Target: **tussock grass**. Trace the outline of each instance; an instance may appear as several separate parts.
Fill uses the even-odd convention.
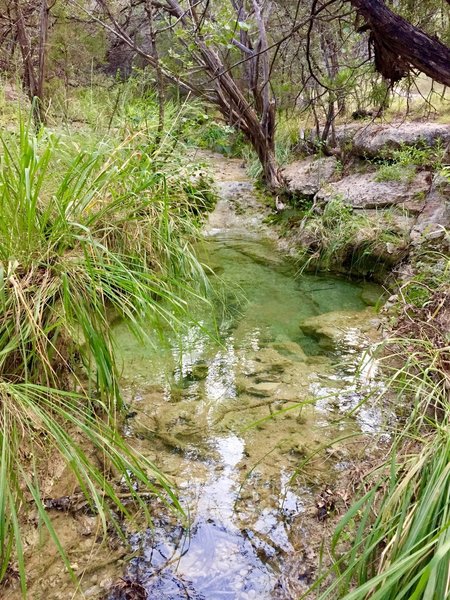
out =
[[[400,232],[391,213],[383,210],[383,219],[374,220],[358,213],[343,203],[339,197],[331,199],[324,207],[323,211],[318,213],[314,206],[304,214],[298,234],[300,249],[296,258],[301,271],[308,269],[331,270],[343,267],[350,272],[368,274],[378,270],[382,271],[386,262],[398,260],[398,256],[407,245],[406,239]]]
[[[114,345],[109,326],[112,316],[122,318],[137,336],[144,339],[153,326],[163,331],[177,326],[188,313],[189,303],[205,298],[208,282],[189,245],[196,232],[195,220],[210,198],[211,190],[195,174],[175,171],[154,153],[147,138],[138,132],[128,136],[119,146],[107,140],[93,152],[78,151],[42,131],[37,137],[22,119],[18,132],[2,136],[0,158],[0,503],[0,581],[13,560],[17,566],[24,596],[26,592],[25,548],[21,526],[27,515],[37,511],[41,524],[48,529],[70,572],[70,566],[47,513],[40,475],[49,454],[66,465],[88,503],[106,529],[112,522],[120,531],[119,520],[132,515],[133,509],[122,501],[118,488],[125,488],[134,506],[140,507],[150,519],[148,504],[140,495],[138,490],[154,493],[182,516],[183,512],[170,483],[157,467],[127,445],[118,432],[122,405]]]

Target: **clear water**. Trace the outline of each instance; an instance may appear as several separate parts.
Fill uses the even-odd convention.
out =
[[[355,315],[368,308],[361,297],[365,285],[334,277],[305,275],[296,278],[295,268],[269,241],[250,235],[219,235],[208,239],[203,250],[204,260],[220,278],[223,302],[218,301],[208,310],[202,309],[179,341],[170,340],[139,346],[122,324],[115,331],[123,362],[123,381],[132,404],[126,430],[141,451],[151,458],[178,486],[180,497],[189,511],[192,525],[188,533],[161,509],[155,509],[155,529],[134,533],[131,540],[139,555],[128,566],[126,576],[142,584],[152,599],[192,598],[198,600],[294,598],[308,582],[308,570],[303,564],[311,522],[311,508],[318,490],[330,480],[330,471],[345,468],[343,457],[314,466],[313,475],[290,482],[291,475],[307,453],[343,432],[368,425],[346,417],[346,411],[360,399],[354,372],[361,353],[356,345],[341,343],[339,348],[302,333],[300,325],[304,319],[333,311],[354,311]],[[214,322],[217,326],[217,340],[204,333]],[[369,430],[377,415],[367,414]]]

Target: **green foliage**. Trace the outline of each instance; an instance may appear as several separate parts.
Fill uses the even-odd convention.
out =
[[[371,87],[369,99],[369,105],[371,104],[377,107],[387,106],[389,100],[390,90],[387,82],[383,80],[379,81],[374,81]]]
[[[196,143],[201,148],[205,148],[222,154],[229,157],[238,157],[242,156],[243,148],[245,143],[242,134],[234,128],[218,121],[210,119],[208,115],[203,115],[197,119],[200,126],[194,135],[194,130],[190,132],[191,141]]]
[[[435,146],[429,146],[424,143],[414,146],[402,144],[400,148],[394,149],[387,149],[381,153],[381,160],[376,161],[382,165],[390,165],[409,169],[413,168],[437,170],[442,169],[442,163],[445,152],[445,150],[440,139]]]
[[[106,138],[94,152],[74,149],[72,142],[41,132],[37,138],[23,121],[18,132],[3,136],[0,166],[0,357],[0,546],[0,580],[4,575],[13,556],[18,564],[23,592],[27,584],[21,522],[34,509],[56,543],[69,571],[72,571],[46,511],[39,477],[50,452],[53,461],[65,464],[106,532],[110,522],[120,531],[119,519],[132,516],[133,509],[123,503],[118,493],[119,483],[149,518],[147,503],[139,496],[138,488],[158,495],[176,511],[183,513],[168,480],[152,463],[129,448],[118,432],[122,404],[114,344],[109,325],[112,316],[122,318],[138,338],[145,338],[150,328],[176,328],[188,311],[189,303],[204,298],[209,283],[189,244],[197,232],[191,214],[201,211],[194,178],[186,190],[187,170],[183,174],[151,152],[147,136],[135,132],[118,145]],[[100,467],[89,448],[104,458]]]
[[[421,168],[430,168],[434,170],[441,169],[444,151],[444,150],[441,140],[434,146],[429,146],[424,143],[416,146],[412,146],[404,145],[399,149],[392,151],[392,160],[402,166],[406,167],[415,166]]]
[[[309,211],[305,216],[301,226],[301,233],[302,247],[298,254],[297,259],[302,269],[314,267],[323,270],[339,269],[343,267],[350,271],[366,274],[378,269],[382,269],[385,262],[391,254],[386,248],[399,249],[405,247],[405,241],[394,225],[389,223],[389,215],[385,216],[384,223],[380,220],[374,221],[363,215],[354,212],[352,208],[347,206],[337,197],[327,202],[320,214],[315,208]]]
[[[381,153],[381,158],[374,160],[378,167],[375,179],[378,181],[411,181],[413,178],[417,169],[428,169],[437,171],[442,169],[442,163],[445,152],[440,141],[434,146],[428,146],[425,144],[420,144],[416,146],[412,146],[404,144],[399,149],[388,149]]]
[[[381,164],[378,168],[375,176],[375,180],[380,182],[387,181],[409,181],[414,175],[415,171],[414,169],[406,168],[399,163],[394,163],[390,164],[389,163],[385,164]]]

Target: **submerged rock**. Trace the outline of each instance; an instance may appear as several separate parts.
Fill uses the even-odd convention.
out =
[[[430,174],[426,171],[417,173],[411,181],[376,181],[376,173],[359,173],[347,176],[337,182],[331,183],[318,191],[316,198],[319,202],[327,202],[338,197],[345,205],[358,209],[381,209],[395,206],[417,215],[425,208],[426,196],[430,188]]]
[[[336,157],[325,157],[323,158],[309,157],[303,160],[294,162],[290,164],[284,169],[283,173],[288,183],[288,190],[297,195],[311,198],[317,193],[319,189],[332,180],[336,173],[337,161]]]
[[[361,337],[362,334],[371,334],[375,332],[380,322],[380,321],[371,307],[363,311],[335,311],[308,318],[301,322],[300,328],[304,334],[309,335],[318,339],[321,346],[330,348],[343,341],[349,346],[360,345]]]
[[[209,366],[207,362],[200,362],[193,364],[190,368],[189,374],[189,378],[193,381],[199,381],[204,380],[208,376]]]
[[[380,289],[380,286],[369,282],[366,282],[363,286],[361,293],[361,298],[367,306],[376,306],[382,302],[384,297],[385,297]]]
[[[274,395],[279,388],[279,383],[275,382],[264,381],[264,382],[255,383],[244,388],[244,393],[258,397],[270,397]]]

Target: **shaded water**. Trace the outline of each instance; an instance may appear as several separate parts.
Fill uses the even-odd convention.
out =
[[[137,439],[138,449],[151,458],[177,484],[184,506],[188,507],[192,525],[188,533],[162,510],[156,514],[154,529],[133,534],[132,542],[139,555],[129,564],[126,576],[144,586],[150,598],[211,600],[293,598],[309,580],[309,522],[315,519],[315,494],[328,484],[332,470],[345,469],[352,460],[343,453],[315,464],[307,478],[301,476],[291,483],[290,477],[304,457],[327,441],[356,428],[375,428],[377,416],[367,412],[357,424],[345,413],[359,401],[361,384],[354,374],[361,352],[350,335],[337,347],[329,337],[303,333],[300,325],[305,319],[333,311],[355,311],[355,324],[368,308],[363,300],[364,285],[333,277],[305,275],[297,278],[293,265],[266,240],[250,235],[221,233],[205,241],[204,260],[222,280],[223,304],[217,301],[209,312],[201,311],[180,342],[139,347],[123,325],[116,327],[116,337],[123,361],[123,382],[132,403],[126,433]],[[204,332],[215,322],[218,328],[217,341]]]

